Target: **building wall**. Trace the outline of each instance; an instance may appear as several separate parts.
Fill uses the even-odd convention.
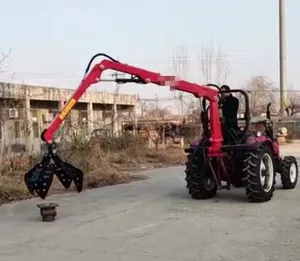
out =
[[[60,89],[52,87],[35,86],[31,85],[15,84],[0,82],[0,98],[14,98],[18,99],[26,97],[25,96],[32,100],[51,101],[57,101],[68,100],[72,95],[75,91],[75,89]],[[79,102],[88,103],[92,102],[93,103],[110,105],[115,103],[121,105],[138,106],[138,95],[120,94],[110,93],[92,90],[93,89],[88,89],[82,96],[79,100]]]
[[[41,146],[41,141],[40,137],[42,132],[49,124],[59,111],[61,107],[62,102],[68,100],[75,90],[62,90],[54,88],[38,87],[23,85],[16,85],[0,83],[0,137],[2,148],[5,147],[13,152],[18,152],[25,150],[31,153],[36,153],[40,152]],[[115,131],[121,130],[121,122],[123,117],[128,117],[134,115],[138,101],[136,95],[117,95],[116,99],[113,94],[96,92],[94,91],[84,95],[75,106],[63,125],[72,124],[73,128],[68,128],[78,130],[80,135],[89,136],[96,128],[111,128],[114,126]],[[116,124],[111,126],[113,111],[120,116],[115,120]],[[71,130],[68,134],[71,135]]]

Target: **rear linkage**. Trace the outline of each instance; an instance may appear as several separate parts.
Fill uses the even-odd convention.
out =
[[[58,179],[67,190],[74,180],[77,191],[81,192],[83,188],[83,172],[79,169],[72,165],[63,161],[57,153],[56,145],[53,139],[55,133],[77,102],[88,88],[92,85],[101,81],[112,81],[120,84],[129,83],[147,84],[150,83],[162,86],[170,86],[170,90],[177,90],[187,92],[193,94],[196,98],[204,97],[211,102],[210,111],[212,116],[219,111],[217,103],[219,99],[218,91],[205,86],[195,84],[180,80],[177,80],[175,76],[163,76],[158,73],[156,73],[128,65],[120,62],[103,53],[99,53],[92,57],[87,67],[83,78],[78,88],[69,100],[63,107],[50,124],[42,133],[41,138],[47,145],[47,150],[40,163],[33,167],[30,171],[25,174],[24,181],[30,193],[34,195],[36,193],[40,198],[45,199],[52,183],[55,174]],[[211,136],[209,152],[211,156],[218,155],[223,141],[218,117],[211,117],[211,126],[214,131]],[[131,75],[131,78],[118,78],[105,80],[100,78],[103,71],[109,69]],[[107,58],[96,64],[90,69],[92,63],[98,56],[103,56]]]

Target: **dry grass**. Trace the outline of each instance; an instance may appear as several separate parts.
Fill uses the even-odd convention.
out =
[[[146,177],[136,174],[137,171],[153,167],[161,167],[184,163],[185,156],[182,148],[168,148],[164,150],[154,150],[146,148],[144,141],[139,138],[132,136],[123,136],[118,138],[109,138],[101,140],[95,140],[85,144],[78,142],[62,145],[60,149],[60,154],[64,160],[81,169],[84,173],[84,189],[96,188],[106,186],[131,182],[131,181],[145,179]],[[22,157],[2,157],[2,162],[0,171],[0,203],[27,198],[31,197],[23,181],[24,175],[30,168],[38,162],[38,160],[24,156]],[[55,194],[64,192],[65,190],[56,178],[48,194]]]

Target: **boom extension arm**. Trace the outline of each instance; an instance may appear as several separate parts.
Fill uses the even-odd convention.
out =
[[[218,104],[219,96],[218,91],[206,86],[199,85],[185,81],[176,79],[176,76],[162,76],[161,74],[149,71],[129,65],[107,59],[103,59],[101,62],[93,66],[92,70],[84,77],[76,91],[50,124],[48,128],[43,131],[42,136],[42,140],[49,144],[53,143],[53,136],[61,124],[81,97],[90,86],[101,81],[101,76],[104,71],[109,69],[136,76],[129,79],[116,79],[116,81],[123,82],[132,82],[146,84],[150,83],[162,86],[170,86],[171,89],[186,92],[192,94],[197,98],[204,97],[210,101],[210,115],[218,115]],[[221,145],[223,138],[222,139],[219,117],[211,117],[210,127],[211,125],[211,152],[218,152]]]
[[[63,161],[57,154],[55,148],[55,144],[53,140],[54,135],[64,120],[88,88],[90,86],[101,81],[101,76],[104,71],[109,69],[132,75],[130,79],[114,79],[119,83],[129,83],[127,82],[146,84],[150,83],[162,86],[169,86],[173,90],[177,90],[193,94],[196,98],[204,97],[210,101],[210,122],[211,130],[210,145],[208,148],[208,156],[213,157],[221,155],[220,149],[223,141],[218,107],[219,95],[217,90],[178,79],[174,76],[163,76],[160,74],[118,62],[112,58],[104,54],[97,54],[90,61],[86,70],[84,77],[79,86],[72,96],[53,120],[48,127],[43,131],[41,136],[42,140],[48,144],[48,150],[40,163],[35,166],[25,174],[24,180],[29,192],[33,194],[35,192],[44,200],[53,181],[54,173],[66,189],[70,187],[73,180],[79,193],[83,187],[83,172],[74,166]],[[104,56],[109,59],[104,59],[99,63],[93,66],[89,73],[89,69],[93,59],[98,56]]]

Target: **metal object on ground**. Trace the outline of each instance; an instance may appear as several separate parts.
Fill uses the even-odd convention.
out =
[[[59,205],[56,203],[45,203],[41,204],[37,204],[37,206],[40,208],[40,212],[42,217],[42,221],[45,222],[50,222],[55,221],[55,217],[57,216],[57,212],[56,209]]]

